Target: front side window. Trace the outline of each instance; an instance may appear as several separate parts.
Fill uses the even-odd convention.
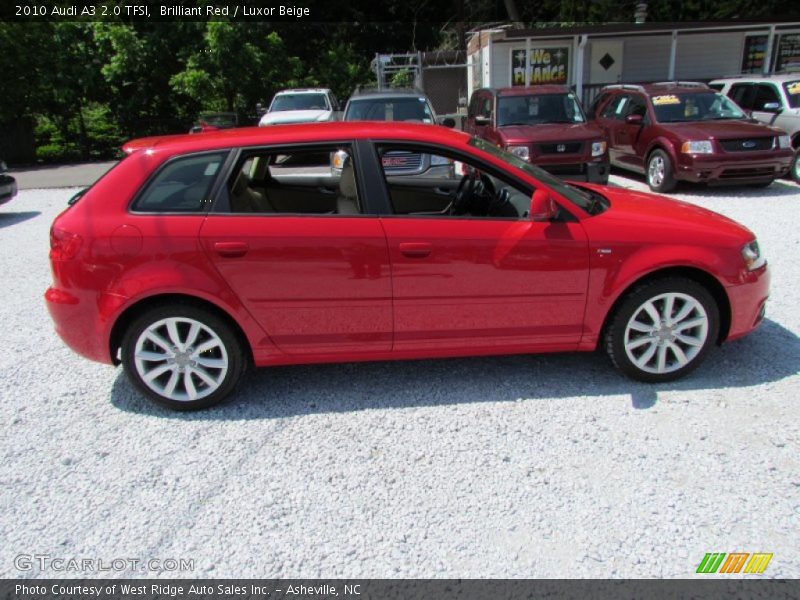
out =
[[[613,99],[607,104],[603,110],[602,115],[603,118],[617,119],[621,119],[624,111],[630,99],[630,95],[622,94]]]
[[[709,91],[696,93],[665,93],[652,96],[651,100],[657,121],[661,123],[740,119],[745,118],[744,114],[730,99],[715,92]]]
[[[203,212],[210,201],[209,194],[221,166],[227,156],[227,152],[218,152],[183,157],[169,161],[158,172],[135,202],[132,209],[139,212],[163,212],[186,213]]]
[[[343,120],[350,121],[368,120],[373,121],[418,121],[426,123],[434,123],[433,114],[425,98],[412,96],[410,97],[383,99],[376,98],[372,99],[368,98],[355,100],[351,100]]]
[[[772,84],[758,84],[756,87],[756,91],[754,103],[754,110],[763,110],[765,104],[772,103],[776,103],[780,105],[780,98],[776,89]]]
[[[282,214],[355,215],[362,212],[352,151],[349,144],[328,144],[319,146],[246,151],[238,162],[227,182],[224,192],[227,196],[227,208],[233,213],[273,216]],[[338,168],[331,168],[332,156],[338,159]]]
[[[566,183],[537,166],[530,163],[505,150],[501,149],[487,141],[477,137],[472,137],[468,144],[500,159],[509,165],[532,176],[545,184],[586,212],[593,215],[604,211],[608,205],[606,200],[599,194],[593,191],[576,187]]]
[[[269,112],[273,112],[293,110],[330,110],[327,100],[326,95],[322,93],[299,93],[293,94],[289,93],[276,96],[270,108]]]
[[[384,175],[392,206],[393,214],[408,216],[522,219],[528,214],[531,193],[512,181],[502,179],[493,173],[489,173],[479,163],[471,161],[463,162],[462,158],[451,155],[437,148],[394,146],[387,144],[378,147]],[[401,177],[392,170],[392,158],[397,156],[417,156],[430,161],[431,165],[448,166],[450,177]]]
[[[519,96],[507,96],[498,98],[498,126],[511,125],[531,125],[547,123],[581,123],[585,121],[580,106],[572,93],[565,94],[542,94]]]

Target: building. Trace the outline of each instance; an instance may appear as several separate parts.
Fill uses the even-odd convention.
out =
[[[469,39],[467,85],[470,92],[480,87],[500,87],[534,85],[541,83],[559,83],[571,86],[587,106],[602,86],[614,83],[641,83],[672,80],[708,80],[743,73],[766,73],[800,67],[800,22],[770,23],[729,22],[725,23],[659,23],[590,25],[562,28],[514,29],[509,26],[474,31]]]

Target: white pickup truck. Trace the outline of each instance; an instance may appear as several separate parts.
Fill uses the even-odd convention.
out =
[[[341,120],[340,104],[330,89],[322,88],[305,88],[303,89],[290,89],[281,91],[276,94],[267,110],[260,119],[259,126],[266,126],[282,124]]]

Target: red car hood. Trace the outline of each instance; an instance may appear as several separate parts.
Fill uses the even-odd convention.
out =
[[[717,244],[739,246],[755,239],[755,235],[744,226],[724,216],[693,204],[649,193],[619,188],[581,183],[580,186],[593,189],[605,196],[610,202],[610,208],[604,213],[587,220],[592,222],[596,221],[601,230],[605,228],[601,223],[611,221],[627,224],[626,230],[630,232],[630,239],[648,238],[653,230],[658,230],[663,236],[664,232],[675,231],[674,241],[679,242],[683,234],[690,233],[694,240],[699,233],[711,245]]]
[[[605,139],[602,131],[594,125],[583,123],[566,124],[562,123],[549,123],[551,124],[527,125],[498,126],[497,131],[506,144],[539,142],[546,141],[560,142],[569,141],[600,140]]]
[[[779,129],[762,124],[743,120],[717,121],[675,123],[663,123],[662,125],[679,136],[688,140],[719,139],[731,139],[753,137],[771,137],[784,133]]]

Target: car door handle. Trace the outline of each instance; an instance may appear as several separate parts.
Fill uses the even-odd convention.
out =
[[[429,243],[419,242],[407,242],[399,244],[399,251],[405,256],[412,258],[423,258],[428,256],[431,254],[432,248]]]
[[[440,187],[434,187],[433,190],[435,194],[445,196],[451,196],[452,194],[452,190]]]
[[[235,258],[244,256],[249,251],[249,245],[245,242],[216,242],[214,245],[214,249],[220,256],[228,258]]]

